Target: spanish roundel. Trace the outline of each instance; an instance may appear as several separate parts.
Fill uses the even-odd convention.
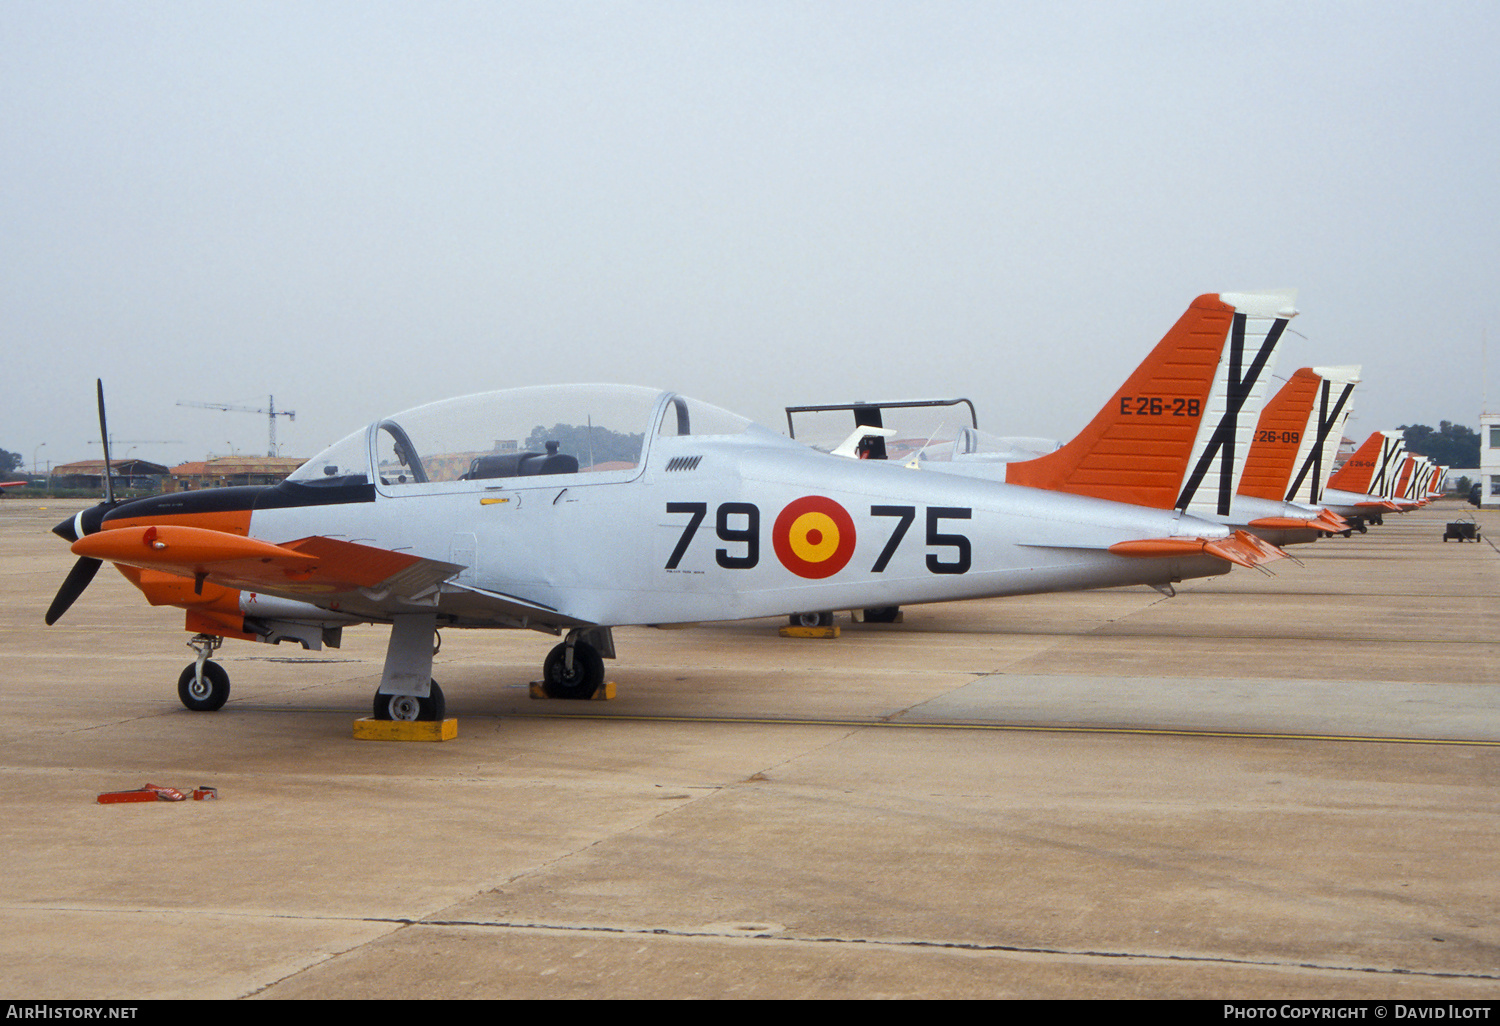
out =
[[[821,579],[834,575],[847,565],[855,552],[856,534],[853,520],[844,508],[832,500],[819,496],[808,496],[796,500],[787,505],[777,517],[772,532],[773,545],[778,558],[787,569],[804,578]]]

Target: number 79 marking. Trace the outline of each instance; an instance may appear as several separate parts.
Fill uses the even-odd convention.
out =
[[[745,546],[743,553],[736,555],[725,548],[717,549],[715,555],[717,565],[729,569],[752,569],[759,562],[759,508],[749,503],[728,502],[718,505],[716,517],[716,532],[721,541],[741,543]],[[676,570],[706,516],[707,504],[702,502],[674,502],[665,504],[667,513],[687,513],[691,515],[665,566],[667,570]],[[738,528],[731,526],[730,517],[745,517],[745,526]]]

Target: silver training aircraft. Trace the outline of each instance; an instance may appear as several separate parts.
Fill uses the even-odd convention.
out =
[[[946,474],[915,474],[899,465],[859,463],[819,452],[730,413],[669,391],[596,385],[519,388],[438,402],[376,421],[328,448],[278,485],[198,491],[102,503],[55,527],[79,558],[46,616],[54,623],[82,592],[103,560],[114,563],[152,604],[183,607],[197,657],[179,677],[179,696],[190,709],[217,710],[229,696],[228,676],[209,656],[225,639],[337,646],[343,626],[370,621],[392,626],[374,713],[379,718],[432,719],[445,716],[443,692],[431,678],[434,631],[439,628],[526,628],[565,637],[544,660],[544,687],[553,697],[591,697],[604,679],[603,659],[616,656],[611,627],[756,618],[806,609],[856,608],[1140,584],[1159,585],[1267,562],[1283,553],[1258,539],[1183,513]]]

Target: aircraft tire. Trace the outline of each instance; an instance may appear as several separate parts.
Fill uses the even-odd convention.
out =
[[[445,697],[437,682],[431,681],[429,698],[419,698],[415,696],[391,695],[377,692],[374,698],[372,716],[378,720],[427,721],[443,720],[446,715]]]
[[[883,607],[865,608],[864,613],[864,621],[868,623],[894,623],[900,614],[900,606],[889,606]]]
[[[602,656],[592,646],[579,641],[574,647],[573,668],[571,674],[565,670],[566,644],[559,644],[552,649],[544,662],[543,689],[548,698],[580,700],[591,699],[603,682],[605,674]]]
[[[230,685],[228,674],[218,663],[206,661],[203,668],[203,679],[200,687],[197,678],[196,663],[191,663],[186,666],[179,678],[178,689],[180,699],[185,707],[193,711],[216,711],[224,705],[229,695]]]
[[[811,613],[794,613],[789,616],[789,622],[791,626],[808,628],[819,627],[828,627],[833,625],[833,615],[831,611]]]

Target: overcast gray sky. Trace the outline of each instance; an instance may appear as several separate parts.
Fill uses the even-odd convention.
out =
[[[0,8],[0,330],[5,357],[0,446],[53,464],[97,455],[93,379],[105,379],[117,455],[171,462],[266,449],[266,417],[176,407],[179,399],[295,409],[277,428],[284,454],[307,456],[380,414],[460,393],[546,382],[613,381],[669,387],[783,428],[782,406],[857,399],[971,396],[987,430],[1070,438],[1199,293],[1299,287],[1299,316],[1279,366],[1363,363],[1352,435],[1411,422],[1476,421],[1482,400],[1481,337],[1500,355],[1493,300],[1500,243],[1500,5],[1489,3],[649,2],[172,3],[7,0]]]

